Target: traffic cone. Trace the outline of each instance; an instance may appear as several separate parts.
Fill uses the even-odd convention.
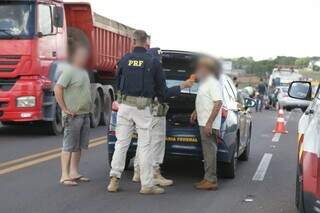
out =
[[[282,117],[283,119],[284,115],[284,111],[282,107],[283,106],[280,106],[278,112],[278,117]]]
[[[280,108],[278,112],[278,115],[275,130],[274,128],[273,133],[277,133],[286,134],[289,132],[286,129],[285,124],[284,113],[282,108]]]

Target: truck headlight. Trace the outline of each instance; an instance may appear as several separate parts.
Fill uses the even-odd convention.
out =
[[[16,106],[19,107],[34,107],[36,103],[36,98],[33,96],[21,96],[23,97],[18,97],[16,100]]]

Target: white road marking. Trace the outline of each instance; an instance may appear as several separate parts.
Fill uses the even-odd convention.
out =
[[[281,134],[282,133],[275,133],[273,139],[272,137],[272,142],[278,142],[280,140]]]
[[[265,153],[252,179],[254,181],[263,181],[265,176],[271,160],[273,155],[270,153]]]

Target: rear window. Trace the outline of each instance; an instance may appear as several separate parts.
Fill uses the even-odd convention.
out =
[[[163,55],[162,62],[163,70],[165,71],[166,77],[167,79],[174,80],[185,80],[194,72],[196,63],[196,56],[190,53],[179,53],[165,52],[164,50]]]

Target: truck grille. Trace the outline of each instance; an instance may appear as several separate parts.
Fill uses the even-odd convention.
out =
[[[21,57],[20,55],[0,55],[0,73],[3,72],[13,72],[18,64],[19,64]]]
[[[7,79],[1,79],[0,77],[0,91],[9,91],[15,84],[18,79],[19,78]]]
[[[0,108],[4,108],[8,106],[8,102],[1,102],[0,100]]]

